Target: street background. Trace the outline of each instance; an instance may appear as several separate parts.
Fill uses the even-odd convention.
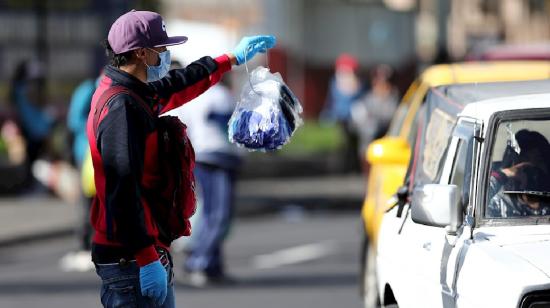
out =
[[[253,218],[238,218],[227,246],[227,263],[230,273],[238,282],[233,286],[202,289],[196,289],[176,284],[177,307],[216,307],[220,305],[227,307],[361,307],[357,292],[358,234],[361,228],[354,213],[337,213],[324,211],[312,213],[282,213]],[[0,252],[0,307],[42,307],[46,308],[67,307],[91,308],[100,306],[98,291],[100,286],[97,276],[92,272],[62,272],[56,264],[65,252],[75,246],[69,237],[56,237],[51,239],[2,248]],[[176,265],[180,262],[180,258],[175,258]]]
[[[359,213],[366,193],[365,169],[350,163],[349,152],[350,145],[344,128],[336,121],[323,121],[322,112],[327,102],[336,59],[345,52],[357,60],[357,73],[366,85],[374,67],[385,65],[392,70],[391,82],[400,97],[421,70],[431,64],[457,61],[498,59],[515,53],[528,54],[531,59],[550,59],[550,1],[546,0],[154,0],[0,0],[0,307],[99,307],[99,280],[93,271],[68,273],[60,268],[59,261],[66,253],[78,249],[73,231],[78,222],[78,202],[73,198],[79,189],[79,177],[71,151],[72,136],[65,121],[72,93],[83,80],[97,77],[106,60],[100,41],[106,37],[109,27],[118,16],[132,9],[158,11],[166,20],[169,35],[186,35],[190,40],[183,46],[171,48],[173,58],[186,64],[204,55],[217,56],[232,49],[243,35],[265,33],[277,36],[278,45],[265,56],[254,59],[249,66],[268,65],[273,72],[279,72],[303,105],[305,123],[282,150],[271,153],[247,153],[238,183],[235,221],[226,243],[228,272],[237,280],[233,286],[199,289],[176,284],[177,307],[362,307],[359,291],[360,253],[364,232]],[[38,64],[32,68],[42,80],[34,98],[53,123],[36,157],[25,151],[25,143],[12,124],[19,124],[13,106],[13,84],[18,66],[23,60]],[[231,73],[233,95],[237,98],[247,78],[244,66]],[[36,159],[46,162],[43,168],[31,168]],[[364,154],[354,149],[358,161],[364,162]],[[175,252],[176,269],[183,255]]]

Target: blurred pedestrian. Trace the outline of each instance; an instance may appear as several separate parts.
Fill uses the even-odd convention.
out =
[[[221,82],[213,86],[202,95],[185,105],[169,113],[178,116],[181,121],[187,125],[189,136],[195,150],[196,157],[195,176],[197,180],[198,193],[202,208],[192,238],[186,249],[186,258],[183,267],[185,275],[185,281],[194,286],[200,287],[210,284],[218,284],[228,282],[224,265],[223,254],[223,243],[230,227],[234,204],[234,191],[236,175],[241,163],[241,151],[228,141],[228,122],[236,105],[236,101],[227,85],[227,74]]]
[[[134,10],[119,17],[112,25],[105,46],[110,58],[110,65],[105,68],[105,77],[101,79],[93,98],[87,128],[94,169],[94,175],[97,193],[92,206],[91,217],[95,233],[92,245],[92,257],[98,274],[102,280],[102,304],[106,307],[117,307],[133,305],[144,307],[175,307],[175,302],[172,281],[172,260],[168,249],[175,235],[189,235],[191,230],[188,219],[194,209],[192,170],[194,155],[180,121],[174,122],[171,117],[158,117],[158,115],[180,106],[196,97],[213,85],[234,65],[239,65],[259,52],[264,52],[275,45],[275,38],[271,36],[244,37],[233,52],[216,58],[204,57],[190,64],[184,69],[170,70],[170,53],[165,47],[185,43],[186,37],[167,37],[165,24],[160,15],[152,12]],[[182,209],[184,213],[171,212],[173,208]],[[174,93],[178,93],[177,99],[170,99]],[[119,292],[132,289],[138,292]],[[177,217],[167,215],[175,213]]]
[[[171,249],[172,252],[179,252],[184,254],[187,254],[190,250],[193,242],[197,236],[197,231],[200,227],[198,222],[201,220],[202,212],[202,201],[198,191],[197,192],[197,197],[196,202],[197,204],[195,212],[189,221],[193,227],[193,233],[189,236],[183,236],[172,242]],[[172,59],[171,62],[170,69],[180,69],[186,67],[183,63],[176,59]],[[177,111],[184,107],[181,107],[177,108],[167,114],[178,116]],[[193,146],[195,150],[195,152],[197,147]],[[202,97],[206,93],[202,93],[204,94],[199,97]],[[191,140],[192,136],[188,136]],[[222,76],[222,81],[224,78]],[[186,106],[189,104],[187,104],[183,106]]]
[[[344,53],[339,56],[335,63],[335,71],[334,76],[330,81],[328,97],[326,105],[321,114],[321,120],[338,122],[345,136],[345,141],[344,158],[347,171],[359,171],[359,162],[356,155],[358,146],[358,138],[356,130],[351,121],[351,109],[365,92],[364,86],[358,75],[359,64],[356,58],[348,54]]]
[[[26,144],[26,156],[28,160],[29,174],[30,177],[30,167],[35,160],[43,153],[48,138],[52,131],[54,123],[54,116],[45,107],[44,86],[45,80],[43,64],[36,60],[26,60],[19,63],[16,67],[10,90],[10,100],[14,107],[17,124],[21,128]]]
[[[89,151],[88,140],[86,133],[86,124],[91,104],[91,100],[101,77],[94,79],[87,79],[80,83],[74,91],[71,98],[67,119],[67,126],[73,137],[73,142],[72,146],[73,154],[73,159],[78,170],[83,174],[83,163]],[[76,228],[75,232],[78,242],[78,250],[66,254],[60,261],[60,265],[63,270],[70,271],[86,271],[94,268],[91,258],[91,239],[93,231],[90,222],[90,212],[92,197],[86,195],[82,189],[81,190],[79,218],[76,224]]]
[[[388,65],[378,65],[371,71],[370,82],[370,89],[352,108],[351,116],[356,130],[359,135],[359,141],[358,155],[362,164],[364,172],[368,172],[368,166],[365,158],[365,152],[368,146],[372,141],[385,135],[389,127],[392,118],[397,108],[399,98],[397,89],[391,82],[393,71]]]
[[[15,122],[8,115],[2,114],[0,117],[0,175],[0,193],[12,193],[20,190],[27,180],[28,172],[25,164],[26,160],[26,150],[25,141],[19,128]]]
[[[88,149],[88,139],[86,133],[86,124],[91,104],[92,97],[102,76],[100,75],[97,79],[89,78],[80,83],[74,91],[71,98],[67,119],[67,126],[73,136],[73,145],[72,143],[73,159],[77,167],[81,167]]]

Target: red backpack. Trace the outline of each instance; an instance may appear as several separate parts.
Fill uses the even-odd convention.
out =
[[[158,136],[158,154],[159,170],[162,175],[162,182],[157,185],[158,191],[152,192],[144,191],[140,192],[152,203],[151,210],[159,230],[159,239],[167,244],[182,236],[189,236],[191,232],[190,218],[195,213],[196,207],[195,184],[193,172],[195,164],[195,155],[194,150],[186,132],[187,127],[176,116],[167,116],[157,117],[145,101],[130,90],[122,86],[113,86],[105,91],[98,100],[94,113],[93,126],[94,131],[97,132],[100,116],[110,99],[119,94],[123,93],[132,96],[135,100],[156,124]],[[153,206],[158,204],[161,206]]]

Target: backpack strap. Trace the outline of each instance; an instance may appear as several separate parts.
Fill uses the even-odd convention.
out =
[[[138,95],[124,86],[114,86],[109,88],[104,92],[102,94],[97,102],[94,113],[93,124],[94,132],[97,132],[100,117],[103,112],[105,107],[111,99],[117,95],[122,94],[127,94],[134,98],[142,108],[147,113],[150,118],[155,118],[153,111],[143,99]]]

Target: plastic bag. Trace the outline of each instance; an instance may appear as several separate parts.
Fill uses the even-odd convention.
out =
[[[230,141],[251,150],[272,151],[280,148],[289,141],[294,132],[303,122],[300,115],[303,110],[301,104],[284,82],[279,72],[272,74],[268,68],[260,66],[253,70],[250,75],[250,81],[243,88],[240,98],[229,122],[229,137]]]

